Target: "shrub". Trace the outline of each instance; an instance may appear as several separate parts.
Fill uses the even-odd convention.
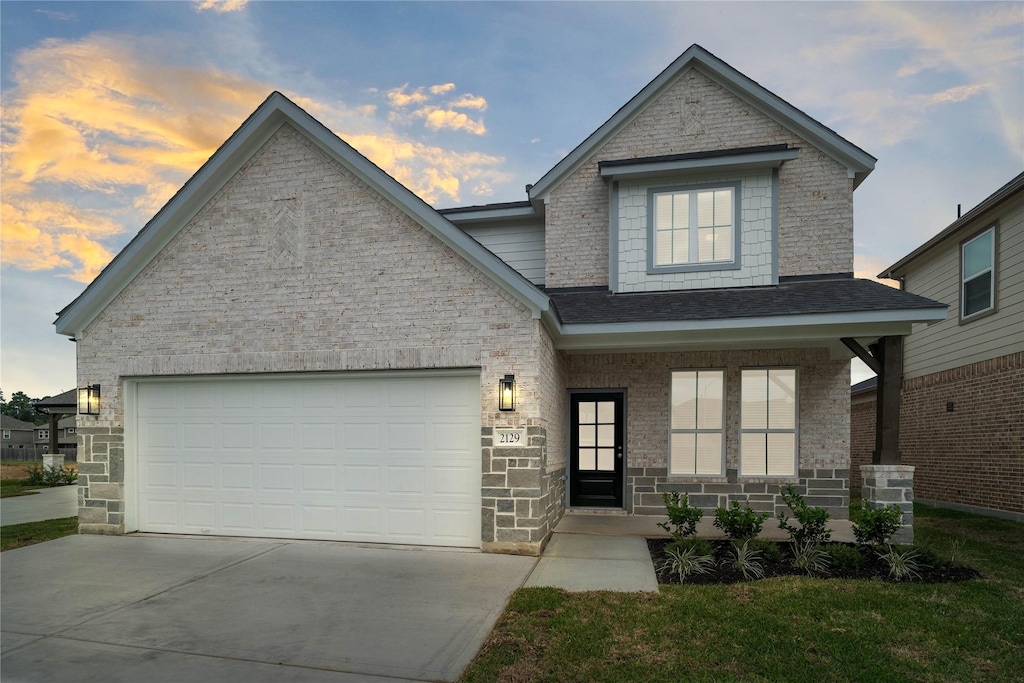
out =
[[[33,464],[27,468],[27,475],[26,480],[30,485],[37,486],[53,487],[67,485],[76,483],[77,479],[77,475],[76,470],[68,466],[63,466],[47,468],[41,465]]]
[[[759,551],[751,547],[748,541],[744,541],[742,544],[734,543],[732,547],[733,549],[733,558],[726,560],[727,565],[741,572],[745,580],[760,579],[764,577],[764,568]]]
[[[693,535],[696,531],[696,526],[703,514],[701,509],[690,506],[688,502],[688,494],[681,494],[677,491],[663,493],[663,499],[669,519],[668,523],[662,522],[657,525],[670,533],[677,540]]]
[[[749,541],[751,549],[758,551],[765,560],[772,563],[784,561],[785,555],[778,542],[755,539]]]
[[[793,547],[794,557],[793,561],[795,567],[810,576],[819,575],[828,575],[830,567],[830,555],[819,544],[809,541],[794,543]]]
[[[755,537],[761,532],[763,521],[769,517],[768,512],[758,513],[746,505],[741,509],[738,501],[732,501],[731,506],[727,508],[720,507],[716,508],[714,526],[720,529],[733,541],[746,541]]]
[[[912,546],[903,546],[901,551],[899,546],[888,545],[885,553],[879,553],[879,557],[889,567],[889,577],[896,581],[912,580],[921,578],[918,570],[930,566],[920,561],[920,557],[918,549]]]
[[[710,551],[710,546],[706,542],[700,543],[675,543],[666,548],[665,553],[666,557],[662,566],[670,572],[678,577],[680,583],[684,583],[689,576],[709,573],[713,567],[715,562],[714,558]]]
[[[783,513],[778,513],[779,528],[787,531],[794,543],[811,543],[816,544],[827,543],[830,539],[831,533],[826,526],[830,517],[829,512],[822,508],[808,506],[801,496],[791,484],[787,484],[780,492],[781,497],[788,507],[793,511],[796,521],[800,523],[799,528],[789,524],[789,518]]]
[[[837,570],[842,571],[857,571],[864,565],[864,557],[860,550],[856,547],[840,543],[834,543],[825,546],[825,551],[829,556],[831,566]]]
[[[853,532],[858,544],[865,544],[875,546],[886,544],[894,533],[899,529],[902,521],[902,511],[897,505],[890,505],[874,509],[864,500],[857,516],[853,523]]]

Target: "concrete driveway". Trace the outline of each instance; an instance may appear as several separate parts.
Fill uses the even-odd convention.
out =
[[[358,681],[454,680],[477,652],[513,591],[523,583],[537,561],[533,558],[439,550],[371,548],[340,544],[133,536],[73,536],[4,553],[0,562],[0,626],[2,633],[0,668],[4,681],[170,681],[301,681],[351,683]]]
[[[70,485],[41,489],[35,494],[0,499],[0,524],[8,525],[70,517],[78,514],[78,485]]]

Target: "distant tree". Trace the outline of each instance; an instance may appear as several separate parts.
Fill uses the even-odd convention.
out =
[[[7,415],[16,419],[37,424],[41,424],[46,421],[46,417],[34,409],[33,404],[39,399],[31,399],[24,392],[18,391],[13,393],[10,400],[0,403],[0,413]],[[2,393],[0,393],[0,398],[2,398]]]

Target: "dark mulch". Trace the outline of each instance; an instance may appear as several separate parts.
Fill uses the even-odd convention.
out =
[[[890,581],[889,568],[880,558],[877,550],[853,544],[830,543],[829,546],[843,545],[851,549],[860,561],[840,566],[833,564],[827,576],[818,578],[864,579],[879,579]],[[922,550],[919,559],[919,577],[911,581],[917,583],[944,583],[970,580],[981,577],[981,573],[970,567],[949,562]],[[689,584],[729,584],[747,580],[740,571],[729,566],[727,559],[732,558],[731,541],[709,541],[716,561],[714,568],[705,574],[690,575],[685,582]],[[765,578],[804,574],[793,565],[791,542],[765,543],[778,549],[777,557],[767,557],[770,553],[761,552]],[[665,549],[674,541],[666,538],[649,538],[647,542],[660,584],[679,584],[678,575],[670,572],[665,565]]]

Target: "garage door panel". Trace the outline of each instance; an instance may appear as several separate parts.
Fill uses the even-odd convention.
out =
[[[479,377],[424,375],[417,377],[341,376],[296,378],[210,379],[196,382],[204,387],[188,387],[194,382],[139,382],[136,396],[139,514],[140,530],[148,531],[324,539],[479,547],[480,535]],[[202,411],[185,408],[193,399]]]

